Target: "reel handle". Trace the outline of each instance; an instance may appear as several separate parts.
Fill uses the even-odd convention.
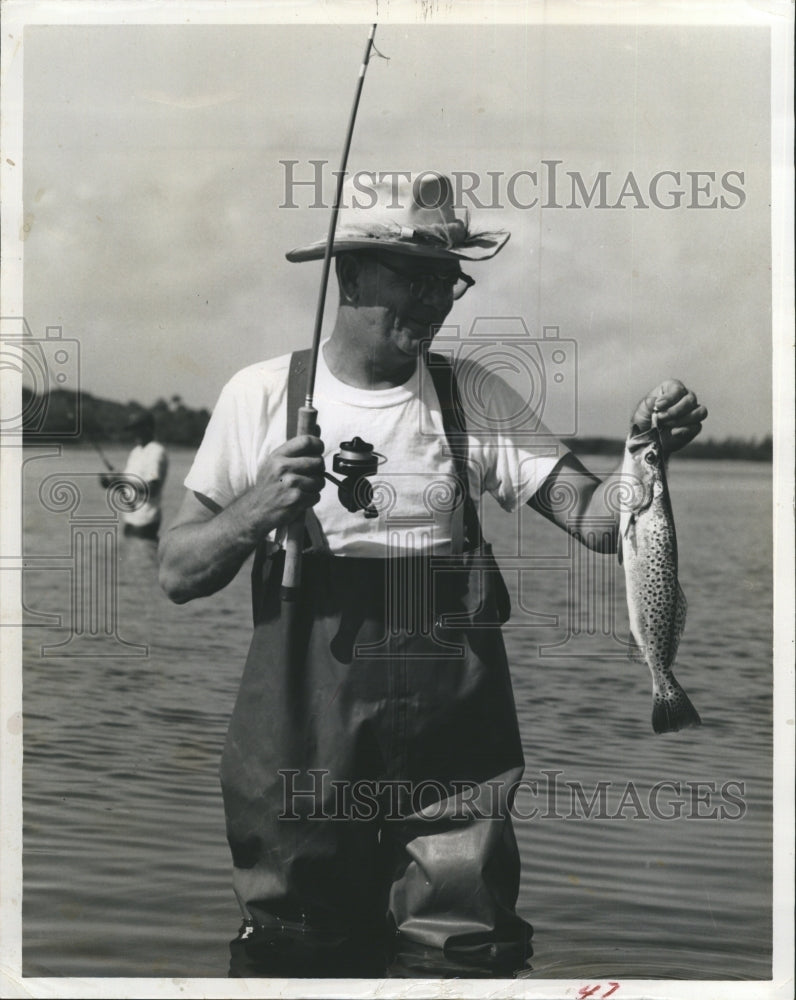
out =
[[[305,522],[305,514],[303,513],[288,526],[285,544],[285,558],[280,595],[283,601],[295,601],[298,597],[301,580],[303,541]],[[297,436],[305,434],[314,434],[316,430],[317,411],[314,407],[305,405],[298,409],[297,426]]]

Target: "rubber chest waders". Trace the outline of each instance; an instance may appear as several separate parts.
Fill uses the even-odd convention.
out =
[[[299,601],[279,601],[282,553],[257,552],[252,572],[254,633],[223,754],[221,772],[228,836],[233,858],[235,890],[259,946],[273,951],[278,975],[287,955],[322,975],[360,955],[374,956],[388,938],[394,953],[435,953],[453,961],[521,965],[529,953],[530,926],[515,913],[521,868],[509,810],[524,764],[500,622],[508,618],[508,599],[500,573],[483,538],[465,476],[466,444],[453,370],[439,355],[427,358],[464,494],[464,552],[456,557],[415,556],[389,560],[339,557],[307,547]],[[291,416],[306,351],[291,358],[287,412]],[[461,790],[465,784],[479,809],[463,808]]]

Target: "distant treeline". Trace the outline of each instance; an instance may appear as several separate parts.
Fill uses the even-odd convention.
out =
[[[167,444],[195,447],[200,443],[210,416],[208,409],[194,410],[184,405],[180,396],[174,396],[168,401],[161,398],[150,408],[133,401],[124,404],[99,398],[84,392],[79,394],[66,390],[54,390],[45,396],[37,395],[23,387],[23,425],[25,437],[45,442],[51,440],[95,441],[103,443],[130,441],[130,434],[123,429],[130,419],[145,409],[154,416],[157,439]],[[677,454],[685,458],[701,459],[732,459],[758,461],[772,461],[772,437],[768,435],[759,441],[731,437],[720,441],[699,439]],[[575,454],[621,456],[624,446],[623,440],[601,437],[579,437],[563,439]]]
[[[705,440],[697,439],[677,453],[678,457],[693,459],[715,459],[761,461],[772,461],[772,436],[768,435],[759,440],[731,437],[718,441],[711,438]],[[580,455],[602,455],[621,456],[624,449],[624,440],[596,437],[578,437],[563,439],[573,453]]]
[[[125,404],[96,397],[86,392],[77,393],[69,390],[54,390],[45,395],[38,395],[23,386],[22,395],[23,436],[25,440],[48,441],[98,442],[102,443],[129,442],[132,436],[124,429],[130,419],[145,410],[154,416],[156,438],[163,443],[196,447],[200,443],[210,416],[208,409],[194,410],[184,405],[180,396],[174,396],[170,401],[160,398],[153,406],[145,407],[133,400]]]

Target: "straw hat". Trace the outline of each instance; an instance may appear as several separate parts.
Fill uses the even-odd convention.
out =
[[[487,259],[497,254],[511,235],[505,230],[470,231],[468,210],[454,209],[453,190],[449,177],[427,171],[411,181],[393,174],[382,180],[376,180],[373,174],[359,175],[358,187],[353,186],[355,178],[348,178],[344,184],[332,253],[366,249],[387,251],[429,258],[478,260]],[[324,258],[327,239],[323,238],[311,244],[291,250],[285,255],[289,261],[298,262]],[[363,176],[374,183],[364,183]]]

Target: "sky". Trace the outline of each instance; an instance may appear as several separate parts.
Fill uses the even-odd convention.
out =
[[[521,318],[533,339],[556,325],[574,363],[578,434],[623,436],[636,401],[666,376],[685,381],[711,411],[704,437],[759,437],[771,431],[770,55],[768,30],[758,26],[598,25],[382,24],[366,77],[348,170],[474,172],[485,209],[471,209],[476,226],[509,228],[512,237],[499,256],[468,268],[477,283],[448,317],[465,334],[490,317]],[[187,405],[212,407],[223,384],[239,367],[310,345],[321,264],[290,264],[285,251],[326,235],[329,209],[313,207],[310,187],[295,188],[295,208],[286,208],[286,160],[296,161],[295,177],[312,178],[311,160],[326,160],[326,202],[330,201],[368,26],[330,23],[319,25],[27,25],[24,40],[24,313],[35,337],[52,325],[79,343],[79,385],[95,395],[147,404],[179,395]],[[571,173],[590,187],[601,170],[606,172],[607,208],[569,206]],[[548,161],[557,160],[557,207],[526,207],[533,195],[528,170],[541,179]],[[681,206],[668,209],[650,203],[650,180],[664,170],[680,176]],[[662,204],[678,183],[668,173],[659,181]],[[647,208],[631,191],[618,199],[631,172]],[[336,290],[327,299],[326,328],[334,319]],[[492,203],[488,177],[496,177],[499,207]]]

